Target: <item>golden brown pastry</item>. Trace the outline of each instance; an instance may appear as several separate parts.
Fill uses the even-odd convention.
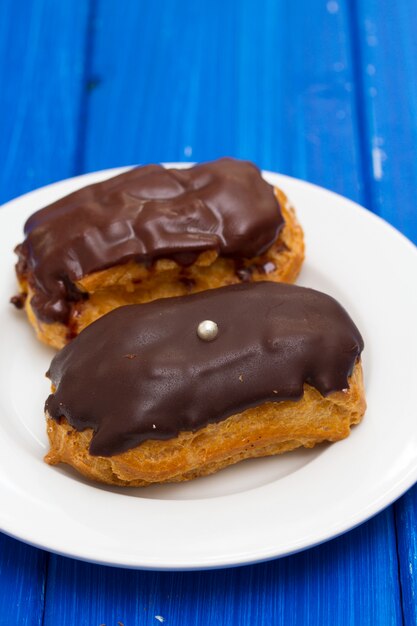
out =
[[[25,241],[16,248],[19,259],[16,269],[21,293],[11,300],[25,310],[41,342],[60,348],[96,319],[121,305],[146,302],[160,298],[184,295],[231,284],[264,280],[293,282],[299,273],[304,257],[303,232],[283,191],[269,186],[252,163],[230,159],[222,159],[185,170],[167,170],[159,166],[139,167],[99,184],[86,187],[35,213],[25,225]]]
[[[289,401],[267,403],[232,416],[222,422],[211,424],[195,432],[182,432],[175,438],[168,440],[148,440],[131,450],[112,456],[92,456],[89,452],[93,431],[89,429],[79,432],[69,425],[65,418],[58,421],[48,418],[47,429],[51,450],[45,458],[49,464],[54,465],[61,462],[71,465],[90,479],[109,484],[140,487],[163,482],[179,482],[214,473],[223,468],[248,458],[276,455],[302,447],[311,448],[324,441],[335,442],[349,436],[351,426],[360,422],[365,410],[365,405],[361,366],[358,362],[349,381],[349,390],[345,392],[336,392],[325,398],[311,386],[305,384],[303,397],[296,403]]]
[[[155,483],[183,481],[209,474],[246,458],[278,454],[302,446],[309,448],[323,441],[336,441],[349,435],[351,425],[360,422],[366,407],[360,359],[363,342],[358,330],[344,309],[333,298],[313,290],[289,285],[265,282],[226,287],[180,298],[165,299],[138,306],[121,307],[92,324],[54,357],[49,373],[54,390],[46,402],[47,430],[51,446],[45,460],[50,464],[67,463],[89,478],[113,485],[144,486]]]

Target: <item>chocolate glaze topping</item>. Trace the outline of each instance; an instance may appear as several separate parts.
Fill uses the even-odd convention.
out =
[[[182,431],[194,431],[251,407],[270,401],[297,400],[302,396],[304,382],[311,385],[324,395],[348,387],[348,378],[363,347],[361,335],[347,313],[333,298],[313,290],[296,286],[266,282],[231,286],[179,298],[172,298],[118,308],[92,324],[54,357],[48,375],[56,389],[46,402],[46,411],[57,421],[63,415],[78,432],[90,426],[94,431],[90,452],[94,455],[110,456],[128,450],[149,439],[170,439]],[[216,321],[219,329],[217,338],[210,342],[202,341],[196,334],[198,323],[206,319]]]
[[[39,319],[46,322],[67,322],[74,290],[73,282],[90,273],[132,260],[150,262],[158,258],[170,258],[185,266],[192,264],[200,253],[207,250],[216,250],[219,254],[236,258],[249,258],[261,254],[273,244],[283,226],[283,219],[272,186],[263,180],[257,167],[250,163],[229,158],[225,158],[212,162],[198,165],[189,169],[165,169],[158,165],[139,167],[100,183],[85,187],[34,213],[25,224],[25,241],[15,249],[19,257],[17,272],[26,272],[35,292],[31,304]]]

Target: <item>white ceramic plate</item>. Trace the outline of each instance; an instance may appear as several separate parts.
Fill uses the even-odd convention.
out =
[[[306,233],[307,259],[298,282],[332,294],[345,306],[361,330],[365,340],[364,365],[368,407],[363,423],[345,441],[272,458],[246,461],[209,477],[182,484],[139,489],[104,488],[89,483],[64,466],[52,468],[42,461],[47,445],[42,408],[50,387],[44,376],[54,352],[38,343],[23,314],[7,303],[16,291],[13,246],[21,241],[23,222],[32,212],[83,185],[99,181],[120,171],[111,170],[64,181],[33,192],[5,205],[0,211],[0,501],[0,529],[23,541],[61,554],[100,563],[139,568],[164,569],[212,568],[249,563],[286,555],[324,541],[358,525],[391,503],[417,480],[417,432],[414,394],[417,378],[417,291],[414,286],[417,273],[417,248],[386,223],[346,199],[307,183],[266,172],[266,179],[282,187],[293,202]]]

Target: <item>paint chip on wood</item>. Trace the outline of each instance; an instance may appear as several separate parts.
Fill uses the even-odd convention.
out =
[[[339,6],[337,2],[333,0],[329,0],[331,1],[327,2],[326,6],[328,13],[333,14],[334,14],[338,13],[339,9]]]
[[[386,157],[385,153],[379,146],[374,146],[372,150],[372,158],[373,176],[376,181],[382,180],[383,176],[383,169],[382,165]]]

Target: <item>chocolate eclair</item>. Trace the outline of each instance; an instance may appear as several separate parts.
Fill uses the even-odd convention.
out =
[[[154,483],[183,481],[211,473],[246,458],[278,454],[301,446],[310,447],[324,441],[337,441],[349,435],[351,425],[359,423],[366,410],[360,356],[364,345],[360,333],[342,306],[329,296],[311,289],[268,281],[224,287],[187,296],[164,299],[145,304],[120,307],[93,323],[53,358],[48,374],[52,383],[52,390],[45,407],[50,448],[45,460],[51,464],[68,463],[93,480],[116,485],[145,486]]]
[[[16,270],[21,292],[11,300],[20,308],[24,307],[39,338],[47,344],[60,348],[94,320],[121,305],[146,302],[159,298],[183,295],[230,284],[263,280],[294,282],[304,258],[303,233],[283,192],[267,183],[256,166],[246,161],[224,158],[187,169],[166,169],[158,165],[138,167],[103,182],[87,186],[34,213],[27,221],[24,229],[25,239],[16,249],[18,260]]]

